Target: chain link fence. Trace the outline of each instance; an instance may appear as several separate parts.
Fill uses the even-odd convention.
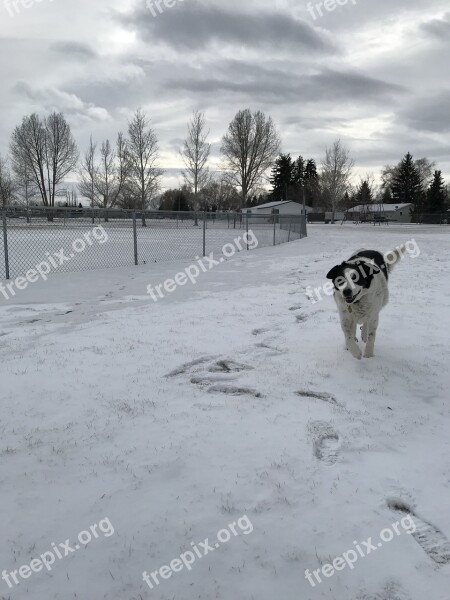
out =
[[[247,239],[257,240],[257,248],[286,243],[306,237],[306,217],[302,215],[259,215],[240,213],[133,211],[106,209],[60,208],[35,207],[31,208],[8,207],[1,209],[0,236],[0,280],[33,277],[36,270],[41,277],[43,272],[47,275],[54,271],[78,271],[144,264],[177,259],[192,259],[211,254],[221,257],[225,244],[235,244],[237,237],[241,240],[236,250],[252,250],[256,243],[249,244]]]

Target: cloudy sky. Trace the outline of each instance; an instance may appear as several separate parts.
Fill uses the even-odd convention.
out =
[[[220,164],[220,139],[237,110],[244,108],[260,109],[272,116],[281,134],[284,152],[320,159],[326,146],[339,136],[351,150],[357,164],[357,175],[379,171],[382,165],[398,161],[407,151],[436,160],[446,177],[450,180],[450,12],[448,0],[340,0],[333,10],[327,10],[322,2],[298,0],[177,0],[160,0],[144,0],[0,0],[0,154],[7,152],[10,132],[26,113],[64,111],[81,151],[85,149],[91,133],[96,141],[115,137],[119,130],[126,130],[128,120],[138,106],[145,108],[160,139],[162,167],[169,169],[163,187],[178,185],[177,169],[182,165],[178,154],[192,110],[205,110],[213,144],[213,163]]]

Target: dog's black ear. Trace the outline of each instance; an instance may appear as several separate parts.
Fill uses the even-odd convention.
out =
[[[331,279],[332,280],[336,279],[339,275],[341,271],[342,267],[342,265],[338,265],[334,267],[333,268],[327,275],[327,279]]]

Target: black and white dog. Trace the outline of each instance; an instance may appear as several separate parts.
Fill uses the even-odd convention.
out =
[[[335,267],[328,273],[327,278],[332,280],[335,288],[334,296],[338,309],[347,348],[356,359],[360,360],[362,356],[356,337],[356,329],[358,324],[362,325],[362,341],[366,343],[364,357],[369,358],[374,357],[374,344],[379,321],[379,314],[383,307],[387,305],[389,298],[388,283],[389,275],[395,266],[403,257],[405,247],[403,245],[384,255],[379,252],[371,250],[361,250],[346,261]]]

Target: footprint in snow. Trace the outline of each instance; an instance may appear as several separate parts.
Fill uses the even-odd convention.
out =
[[[298,323],[302,323],[308,320],[308,316],[304,314],[301,314],[296,316],[296,322]]]
[[[412,535],[416,542],[421,546],[424,551],[436,564],[441,565],[450,563],[450,543],[446,536],[436,526],[422,518],[406,503],[402,500],[396,499],[389,499],[387,503],[390,509],[395,512],[410,516],[416,525],[416,530]]]
[[[199,373],[199,375],[191,378],[191,383],[201,385],[209,385],[215,382],[225,382],[233,380],[237,378],[238,374],[244,371],[248,371],[254,369],[251,366],[231,360],[224,359],[216,361],[207,368],[207,373]]]
[[[256,390],[245,386],[229,385],[229,383],[239,378],[240,374],[253,369],[250,365],[244,364],[231,359],[225,358],[218,359],[218,356],[205,356],[184,364],[167,374],[166,377],[170,378],[182,375],[191,374],[190,383],[202,387],[206,387],[208,393],[221,393],[236,396],[250,395],[259,398],[263,396]]]
[[[363,593],[358,596],[357,600],[410,600],[410,597],[406,593],[401,587],[400,585],[395,582],[389,582],[380,593],[377,593],[374,597],[374,595]]]
[[[228,373],[235,373],[254,369],[251,366],[231,360],[223,359],[216,362],[208,368],[208,371],[213,373],[217,372]]]
[[[340,440],[339,436],[333,428],[331,424],[323,421],[314,421],[309,424],[309,432],[312,438],[313,446],[313,453],[316,458],[325,464],[329,466],[333,465],[337,462],[339,455]]]
[[[222,393],[227,395],[236,396],[252,396],[256,398],[262,398],[262,395],[256,390],[252,388],[237,386],[226,385],[222,384],[218,384],[213,386],[208,389],[208,393]]]
[[[262,334],[270,332],[270,330],[266,328],[257,328],[259,329],[255,329],[252,331],[252,335],[257,336],[262,335]]]
[[[265,342],[262,342],[255,344],[255,347],[261,349],[270,351],[267,356],[275,356],[283,354],[285,354],[288,352],[285,350],[280,350],[279,348],[272,346]]]
[[[202,387],[209,386],[215,383],[226,383],[234,380],[238,377],[223,374],[211,375],[203,374],[199,374],[199,375],[191,377],[190,380],[191,383]]]
[[[190,370],[209,361],[214,360],[215,357],[211,356],[205,356],[183,364],[178,367],[169,373],[164,376],[168,378],[179,376],[186,373]]]
[[[320,400],[332,404],[336,406],[343,407],[343,405],[337,401],[337,399],[331,394],[324,392],[318,392],[306,390],[302,390],[295,392],[298,396],[306,398],[310,398]]]

